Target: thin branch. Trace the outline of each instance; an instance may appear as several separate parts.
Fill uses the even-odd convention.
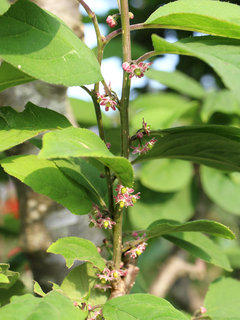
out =
[[[130,31],[140,30],[147,29],[152,29],[167,28],[167,26],[156,24],[150,24],[146,25],[142,23],[137,24],[131,25],[130,26]],[[108,43],[110,41],[117,36],[121,34],[122,34],[122,28],[118,28],[120,29],[115,30],[106,36],[104,40],[104,45],[105,47]]]
[[[201,279],[204,277],[206,270],[205,265],[203,265],[201,260],[196,260],[196,264],[191,264],[185,261],[176,254],[168,259],[161,269],[159,273],[149,290],[149,293],[159,297],[165,297],[169,290],[178,278],[188,275],[194,278]]]

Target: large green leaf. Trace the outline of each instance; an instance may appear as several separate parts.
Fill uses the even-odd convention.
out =
[[[206,316],[210,316],[214,320],[239,320],[240,318],[239,308],[240,302],[240,281],[230,278],[222,278],[217,280],[211,284],[206,296],[204,304],[207,310]]]
[[[207,122],[212,115],[216,112],[220,112],[226,114],[235,114],[239,116],[240,116],[240,103],[232,92],[226,89],[222,89],[224,90],[217,91],[213,91],[206,93],[206,94],[203,101],[203,105],[201,111],[201,118],[203,122]]]
[[[81,189],[87,190],[88,194],[88,197],[92,199],[92,202],[105,206],[104,199],[106,197],[107,191],[106,179],[100,178],[101,172],[85,159],[81,158],[69,158],[71,159],[57,160],[54,161],[55,164],[64,174],[67,177],[72,181],[77,183]]]
[[[139,130],[142,126],[142,120],[144,116],[145,121],[150,124],[152,129],[167,128],[172,125],[172,123],[180,118],[184,114],[191,109],[197,106],[197,103],[193,101],[190,101],[176,94],[171,93],[151,94],[145,94],[141,95],[131,103],[131,110],[133,114],[131,118],[131,125],[133,128],[133,130]]]
[[[103,310],[103,315],[105,320],[157,320],[188,320],[181,312],[177,310],[167,301],[161,298],[156,297],[152,295],[146,294],[132,294],[115,298],[110,300],[104,305]]]
[[[0,3],[0,15],[1,15],[8,10],[8,9],[10,5],[8,1],[9,0],[1,0]]]
[[[107,166],[114,171],[121,183],[126,186],[131,186],[133,182],[133,170],[131,165],[129,161],[122,157],[117,157],[112,154],[107,148],[104,143],[96,134],[91,131],[86,129],[74,128],[68,128],[65,130],[59,130],[59,134],[54,134],[54,132],[47,133],[43,138],[43,148],[40,153],[38,157],[43,158],[54,159],[59,158],[80,157],[95,158],[103,164]]]
[[[101,270],[105,269],[105,264],[104,260],[99,253],[95,245],[89,240],[76,237],[67,237],[65,238],[60,238],[50,246],[47,250],[47,252],[57,254],[61,254],[65,258],[67,267],[70,268],[73,264],[75,260],[87,261],[92,263],[95,266]]]
[[[25,107],[24,111],[20,113],[9,107],[0,107],[0,151],[4,151],[33,137],[37,135],[42,132],[53,129],[60,128],[65,128],[71,126],[68,120],[62,115],[52,110],[46,108],[42,108],[35,105],[29,102]]]
[[[43,298],[37,298],[30,294],[22,295],[24,296],[16,297],[16,296],[11,299],[11,303],[7,305],[0,309],[0,318],[4,320],[42,320],[46,319],[51,320],[68,320],[72,319],[77,320],[84,320],[88,314],[84,311],[78,308],[74,307],[72,302],[68,298],[61,294],[55,291],[52,291]]]
[[[240,100],[240,93],[238,84],[240,80],[240,69],[239,54],[240,40],[234,39],[222,38],[210,36],[198,37],[193,37],[184,39],[174,43],[170,43],[156,35],[153,35],[152,38],[155,51],[160,54],[167,53],[188,55],[197,57],[204,61],[212,67],[218,74],[222,79],[225,85],[230,89],[231,89],[238,99]]]
[[[172,220],[160,220],[155,222],[149,226],[145,236],[149,239],[154,237],[158,237],[168,233],[177,232],[201,232],[220,237],[228,239],[233,239],[236,237],[231,230],[227,227],[217,222],[208,220],[199,220],[187,222],[182,224]]]
[[[0,306],[2,306],[9,303],[11,298],[14,296],[20,296],[26,293],[27,293],[27,291],[24,285],[21,280],[18,279],[13,285],[8,288],[0,288]]]
[[[201,170],[201,179],[204,190],[211,200],[212,200],[224,209],[230,212],[235,214],[240,215],[240,196],[239,198],[240,190],[240,173],[236,172],[232,173],[227,173],[210,168],[202,167]]]
[[[179,127],[153,132],[151,133],[158,140],[152,149],[147,153],[138,157],[133,163],[148,159],[167,158],[189,160],[198,163],[204,164],[208,166],[223,170],[232,171],[240,171],[240,130],[239,128],[224,126],[211,125],[207,126],[193,126]]]
[[[60,287],[63,293],[67,296],[73,301],[80,303],[87,300],[89,304],[94,305],[100,304],[104,304],[107,300],[109,294],[98,289],[94,289],[94,285],[99,282],[99,280],[96,275],[97,271],[90,263],[85,263],[73,269],[67,276],[62,283]]]
[[[53,161],[41,159],[34,155],[24,155],[20,156],[16,156],[7,158],[0,162],[6,172],[15,177],[29,186],[36,192],[46,195],[69,209],[72,213],[79,214],[86,214],[91,210],[92,204],[92,200],[89,196],[86,189],[67,177]]]
[[[0,91],[4,90],[10,87],[16,86],[22,84],[35,80],[35,79],[28,75],[22,72],[18,69],[5,62],[3,62],[0,67]]]
[[[182,233],[178,232],[176,233],[172,233],[163,237],[166,239],[189,252],[194,256],[214,265],[218,266],[228,271],[232,271],[229,261],[226,255],[220,247],[216,245],[213,241],[206,236],[201,233],[197,232],[184,232]]]
[[[100,71],[100,67],[94,54],[63,22],[52,14],[48,13],[30,1],[24,0],[18,0],[0,19],[0,56],[6,61],[31,76],[38,79],[51,83],[58,84],[62,84],[66,86],[74,86],[94,83],[103,80]]]
[[[135,188],[141,192],[141,199],[136,202],[133,207],[130,207],[127,217],[130,222],[131,230],[145,229],[152,223],[157,220],[162,219],[173,219],[177,221],[183,222],[191,218],[195,210],[197,200],[195,188],[190,184],[178,192],[174,193],[164,193],[154,192],[146,188],[141,187]],[[130,227],[126,226],[127,231]]]
[[[149,69],[146,73],[145,75],[149,78],[153,80],[155,80],[166,86],[179,92],[190,97],[201,99],[204,96],[205,92],[202,86],[194,79],[185,74],[180,71],[176,70],[174,72],[158,71],[160,70]]]
[[[181,0],[172,2],[164,6],[160,6],[147,20],[144,24],[158,24],[167,29],[174,28],[172,29],[190,30],[220,36],[240,39],[240,24],[239,19],[240,11],[240,7],[236,5],[221,1],[203,0],[194,2],[194,6],[192,0]]]
[[[139,177],[143,185],[152,190],[160,192],[172,192],[177,191],[189,184],[191,180],[193,173],[193,169],[191,164],[185,161],[178,160],[172,159],[153,160],[148,162],[142,166],[140,172]]]

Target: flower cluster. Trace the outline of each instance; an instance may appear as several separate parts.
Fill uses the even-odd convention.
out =
[[[106,93],[104,94],[97,93],[97,100],[100,105],[100,106],[104,106],[105,107],[105,111],[109,111],[110,108],[115,111],[117,106],[117,103],[115,99],[111,97],[109,97]]]
[[[129,255],[130,253],[130,257],[134,259],[141,255],[145,250],[147,245],[147,243],[146,242],[143,242],[141,243],[135,247],[134,247],[131,249],[127,251],[126,251],[124,255]]]
[[[139,141],[139,143],[137,147],[132,146],[131,149],[133,149],[132,154],[142,154],[147,152],[152,149],[152,148],[157,141],[157,139],[153,138],[149,141],[144,144],[143,144],[141,139],[146,135],[149,136],[150,134],[150,125],[145,122],[144,117],[142,123],[142,128],[138,130],[136,134],[135,139],[137,138]]]
[[[100,210],[98,206],[94,204],[93,206],[93,210],[92,210],[91,214],[89,214],[90,225],[100,228],[108,229],[112,229],[113,225],[117,224],[109,217],[104,217]]]
[[[147,152],[152,149],[153,145],[156,143],[157,139],[153,138],[144,145],[140,145],[139,143],[139,145],[135,147],[130,147],[133,149],[132,154],[142,154]]]
[[[134,192],[134,189],[132,188],[128,188],[121,185],[117,185],[116,192],[117,190],[117,196],[114,196],[115,202],[117,204],[119,204],[120,208],[131,206],[133,206],[137,199],[140,199],[140,192],[134,195],[132,195],[130,194]]]
[[[140,78],[144,76],[144,74],[149,68],[152,64],[152,62],[148,63],[141,62],[137,63],[132,63],[124,62],[122,65],[123,70],[129,73],[129,77],[130,79],[135,76],[135,77]]]
[[[102,272],[103,273],[96,274],[96,275],[99,279],[101,283],[102,284],[97,284],[93,287],[99,289],[106,291],[108,289],[112,288],[111,283],[113,281],[120,277],[125,277],[127,273],[127,270],[123,270],[121,269],[123,265],[122,263],[119,270],[112,270],[106,267]]]

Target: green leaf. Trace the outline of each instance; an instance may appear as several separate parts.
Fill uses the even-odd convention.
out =
[[[46,319],[51,320],[67,320],[71,319],[78,320],[84,320],[88,314],[84,311],[78,308],[74,307],[72,302],[66,297],[55,291],[52,291],[43,298],[38,298],[28,294],[18,297],[13,297],[10,304],[7,305],[0,309],[0,315],[1,319],[8,320],[42,320]]]
[[[101,172],[88,162],[84,159],[80,158],[71,158],[66,160],[58,160],[54,161],[55,165],[60,169],[62,173],[72,181],[78,184],[80,188],[87,191],[89,197],[94,203],[99,204],[103,206],[106,206],[104,199],[107,193],[107,188],[106,179],[102,179],[100,176]]]
[[[54,132],[47,133],[43,138],[43,148],[38,156],[41,158],[55,159],[58,158],[81,157],[94,158],[114,171],[117,177],[121,183],[125,186],[132,186],[133,182],[133,170],[131,165],[129,161],[122,157],[117,157],[112,154],[107,148],[103,141],[94,133],[89,130],[85,129],[75,128],[67,128],[69,129],[59,130],[58,134],[54,134]]]
[[[41,159],[34,155],[23,155],[21,156],[13,156],[0,161],[1,165],[7,173],[15,177],[29,186],[36,192],[46,195],[69,209],[72,213],[79,214],[87,214],[92,207],[92,202],[87,193],[87,190],[68,178],[53,161]]]
[[[232,268],[235,269],[239,269],[240,267],[240,249],[237,243],[236,246],[233,246],[225,249],[224,251],[228,258],[230,262]]]
[[[133,130],[137,130],[142,127],[142,122],[143,116],[147,123],[151,124],[151,128],[155,130],[159,128],[167,128],[173,124],[173,122],[177,120],[188,111],[193,108],[197,106],[197,103],[193,101],[189,101],[186,99],[176,94],[171,93],[151,94],[145,94],[141,95],[131,103],[131,107],[130,109],[134,112],[131,118],[131,125],[133,128]]]
[[[62,115],[52,110],[46,108],[42,108],[35,105],[30,102],[26,104],[24,111],[20,113],[9,107],[1,107],[0,112],[0,151],[4,151],[29,139],[37,135],[42,132],[53,129],[60,128],[65,128],[71,126],[68,120]]]
[[[58,254],[61,254],[65,258],[67,267],[70,268],[73,264],[75,260],[87,261],[90,262],[99,269],[103,270],[105,266],[104,260],[98,252],[97,248],[92,242],[88,240],[75,237],[68,237],[59,239],[50,246],[47,250],[47,252]]]
[[[194,79],[185,74],[180,71],[176,70],[174,72],[170,72],[160,71],[152,69],[149,69],[145,74],[149,79],[155,80],[166,86],[179,92],[190,97],[200,99],[204,96],[205,92],[202,86]]]
[[[193,173],[193,169],[191,164],[187,162],[179,160],[171,159],[164,159],[160,160],[156,160],[150,161],[144,164],[141,168],[139,176],[141,183],[146,187],[152,190],[160,192],[172,192],[177,191],[189,184],[191,180]]]
[[[201,169],[201,179],[204,190],[211,200],[227,211],[235,214],[240,215],[240,200],[239,196],[240,190],[240,173],[236,172],[232,173],[228,173],[222,172],[211,168],[203,167]]]
[[[8,284],[9,282],[9,280],[7,276],[1,273],[0,274],[0,288],[2,284]]]
[[[213,241],[206,236],[201,233],[195,232],[185,232],[181,233],[172,233],[163,237],[165,238],[179,247],[184,249],[189,252],[194,256],[203,260],[209,263],[220,267],[228,271],[232,271],[229,261],[226,255],[220,247],[216,245]]]
[[[74,98],[69,98],[69,101],[75,118],[81,127],[88,127],[96,125],[96,116],[93,103]],[[103,123],[104,127],[110,127],[112,124],[111,118],[106,115],[102,112]]]
[[[109,294],[98,289],[94,289],[94,285],[99,282],[99,280],[96,275],[97,271],[90,263],[85,263],[77,267],[72,270],[63,281],[60,287],[64,295],[68,296],[72,301],[76,301],[80,303],[87,300],[89,304],[94,305],[99,304],[103,304],[107,301]]]
[[[202,0],[193,4],[192,0],[181,0],[172,2],[164,6],[160,6],[147,20],[144,24],[159,24],[164,28],[196,31],[209,34],[226,37],[240,39],[240,24],[239,20],[240,10],[240,6],[221,1]]]
[[[177,310],[167,301],[161,298],[156,297],[152,295],[146,294],[132,294],[115,298],[110,300],[104,305],[103,310],[103,315],[105,320],[147,320],[145,319],[152,320],[188,320],[181,312]]]
[[[240,318],[239,308],[240,302],[240,281],[230,278],[222,278],[217,280],[211,284],[206,296],[204,304],[207,310],[206,315],[211,317],[211,319],[216,320],[239,320]]]
[[[6,61],[30,76],[42,80],[46,82],[68,86],[74,86],[95,83],[102,80],[99,64],[93,52],[58,18],[42,9],[30,1],[24,0],[18,0],[0,19],[0,56]]]
[[[224,126],[212,125],[206,126],[193,126],[179,127],[153,132],[152,135],[158,140],[152,149],[147,153],[138,157],[133,163],[134,163],[144,160],[163,158],[180,159],[187,160],[202,164],[222,170],[233,171],[240,171],[240,151],[239,153],[240,145],[240,130],[239,128]]]
[[[203,122],[207,122],[210,118],[215,112],[220,112],[226,114],[235,114],[239,116],[240,116],[240,104],[233,93],[231,91],[224,89],[218,91],[207,92],[203,101],[203,105],[201,111],[201,118]]]
[[[26,290],[24,284],[19,280],[17,280],[11,287],[7,288],[0,288],[0,306],[2,306],[10,302],[10,299],[14,296],[20,296],[26,293]],[[1,307],[0,309],[0,315],[1,313]]]
[[[240,93],[238,84],[240,80],[239,52],[240,40],[208,36],[202,37],[193,37],[184,39],[174,43],[170,43],[156,35],[153,35],[152,38],[155,51],[159,54],[167,53],[188,55],[197,57],[205,62],[211,66],[218,74],[222,79],[224,83],[236,96],[240,101]]]
[[[35,80],[35,79],[26,74],[22,72],[18,69],[5,62],[3,62],[0,67],[0,91],[2,91],[8,88],[22,84],[27,83],[31,81]]]
[[[37,281],[34,281],[34,285],[33,292],[42,297],[46,296],[46,295],[43,291],[41,287]]]
[[[178,192],[174,193],[164,193],[154,192],[146,188],[141,187],[136,189],[141,192],[141,199],[136,202],[133,207],[130,207],[127,218],[130,220],[131,230],[146,229],[150,224],[159,219],[169,219],[169,217],[177,221],[183,222],[191,218],[195,210],[196,202],[196,191],[194,187],[190,184]],[[125,229],[129,230],[129,226]]]
[[[0,15],[1,15],[8,10],[8,9],[10,5],[8,1],[6,0],[1,0],[0,3]]]
[[[15,284],[19,277],[19,273],[17,272],[12,271],[8,270],[9,268],[9,264],[1,263],[0,264],[0,288],[5,290],[10,288]]]
[[[158,237],[168,233],[177,232],[201,232],[220,237],[228,239],[235,239],[234,233],[227,227],[220,223],[214,221],[208,220],[199,220],[187,222],[182,224],[176,221],[172,220],[158,220],[149,226],[145,236],[149,239],[154,237]]]

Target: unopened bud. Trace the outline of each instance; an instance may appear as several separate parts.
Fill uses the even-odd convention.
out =
[[[131,12],[129,12],[129,19],[134,19],[134,14]]]
[[[103,277],[101,280],[102,285],[103,284],[107,283],[106,282],[106,281]]]
[[[116,270],[113,274],[114,279],[115,278],[118,278],[118,272]]]

